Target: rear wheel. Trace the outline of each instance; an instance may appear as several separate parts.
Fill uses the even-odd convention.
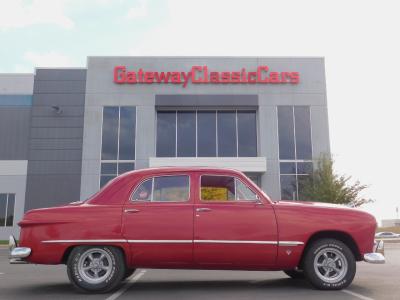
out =
[[[356,271],[356,262],[352,251],[341,241],[333,239],[322,239],[313,243],[308,249],[303,262],[305,276],[315,288],[326,290],[337,290],[342,289],[350,285],[354,278]]]
[[[292,269],[294,270],[284,270],[283,272],[290,277],[294,279],[304,279],[305,277],[304,271],[302,270],[296,269]]]
[[[72,284],[78,289],[82,291],[104,293],[113,290],[121,281],[124,277],[126,270],[123,253],[118,249],[113,247],[97,246],[80,246],[73,249],[69,257],[67,265],[67,270],[68,276]]]

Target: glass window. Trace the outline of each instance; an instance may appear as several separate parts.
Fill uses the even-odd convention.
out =
[[[218,124],[217,128],[218,146],[218,156],[223,157],[237,157],[237,139],[236,132],[237,134],[236,123],[236,115],[235,111],[218,111]]]
[[[236,179],[236,200],[256,200],[257,198],[256,194],[251,190],[243,183],[240,180]]]
[[[155,177],[153,185],[153,197],[152,201],[169,202],[187,201],[189,198],[189,176],[169,176]]]
[[[0,194],[0,227],[6,226],[5,225],[7,205],[7,194]]]
[[[120,119],[119,142],[119,160],[135,160],[135,146],[136,112],[136,107],[120,107]]]
[[[278,123],[279,145],[279,155],[280,159],[295,159],[295,153],[294,134],[293,111],[293,107],[289,106],[278,106]]]
[[[128,172],[134,170],[135,164],[133,163],[119,163],[118,166],[118,175],[120,175],[126,172]]]
[[[102,163],[101,166],[101,174],[106,175],[116,175],[118,174],[117,167],[117,163]]]
[[[177,114],[177,157],[195,157],[196,155],[196,111],[179,111]]]
[[[255,173],[245,173],[245,175],[259,187],[261,187],[261,176],[259,174]]]
[[[281,191],[281,195],[282,199],[287,200],[296,200],[297,188],[296,175],[281,175],[280,177]]]
[[[116,177],[116,174],[115,176],[105,175],[101,175],[100,178],[100,187],[103,187],[104,186],[110,181]]]
[[[309,107],[303,106],[294,106],[295,125],[296,147],[296,159],[312,159],[312,153],[311,134],[310,115],[310,111]]]
[[[294,162],[281,162],[280,165],[280,174],[296,174],[296,163]]]
[[[0,227],[12,227],[14,222],[14,216],[15,198],[15,194],[8,194],[2,193],[4,194],[0,194]]]
[[[100,182],[100,187],[102,187],[112,179],[119,175],[129,171],[134,170],[135,162],[135,144],[136,122],[136,107],[130,106],[123,106],[119,107],[104,107],[103,110],[102,146]]]
[[[216,111],[198,111],[197,114],[197,155],[200,157],[215,157],[216,155]]]
[[[145,181],[136,189],[136,190],[132,197],[132,200],[137,201],[151,201],[152,197],[152,187],[153,179],[149,179]]]
[[[15,198],[15,194],[8,194],[7,210],[6,221],[6,226],[10,226],[11,227],[13,226],[14,214]]]
[[[228,176],[222,176],[202,175],[201,178],[201,199],[205,201],[226,201],[235,200],[235,181],[234,177]]]
[[[108,160],[117,159],[118,155],[118,135],[119,113],[119,107],[104,107],[103,112],[103,118],[102,141],[102,153],[101,158],[104,160]]]
[[[176,157],[176,111],[159,111],[157,115],[157,143],[156,147],[157,151],[157,157]]]
[[[304,183],[309,177],[313,170],[312,159],[312,144],[311,137],[310,108],[307,106],[278,106],[278,121],[279,143],[279,158],[286,161],[280,162],[280,167],[281,197],[287,199],[303,199],[303,189]]]
[[[157,130],[156,153],[158,157],[249,157],[253,157],[257,156],[257,136],[256,111],[236,110],[222,111],[198,111],[159,111],[157,114]]]
[[[297,162],[297,174],[306,174],[308,175],[312,173],[313,171],[313,163],[311,162]]]
[[[255,111],[238,111],[237,113],[238,147],[238,157],[252,157],[257,156],[257,140],[256,119],[256,115]]]
[[[310,178],[310,176],[306,175],[298,175],[297,177],[298,195],[298,200],[304,201],[306,200],[311,200],[306,198],[304,194],[304,186],[309,182]]]

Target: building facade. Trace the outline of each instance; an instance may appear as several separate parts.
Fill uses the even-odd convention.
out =
[[[235,168],[244,172],[274,199],[302,199],[301,189],[302,181],[312,170],[319,155],[330,152],[324,58],[268,57],[88,57],[87,68],[65,69],[36,69],[35,74],[0,74],[0,239],[6,239],[10,233],[18,234],[17,222],[27,210],[40,207],[48,207],[86,199],[114,177],[127,171],[141,168],[167,166],[211,166]]]

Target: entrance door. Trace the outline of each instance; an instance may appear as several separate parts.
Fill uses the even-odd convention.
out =
[[[252,190],[243,178],[239,180],[233,176],[203,174],[197,181],[200,185],[196,199],[195,208],[194,231],[194,254],[195,262],[201,266],[212,268],[256,268],[269,267],[275,265],[277,253],[277,229],[274,211],[270,203],[263,200]]]
[[[136,267],[150,267],[154,266],[159,267],[166,266],[175,267],[184,267],[193,264],[193,203],[190,196],[190,175],[178,175],[169,175],[153,177],[144,180],[135,190],[129,202],[124,206],[123,215],[123,234],[130,244],[131,254],[131,260]]]

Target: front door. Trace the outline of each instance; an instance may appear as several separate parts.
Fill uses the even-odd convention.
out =
[[[130,200],[124,207],[123,212],[123,234],[125,239],[129,241],[131,252],[131,261],[137,267],[150,267],[154,266],[159,267],[165,266],[176,267],[183,267],[190,266],[193,262],[193,205],[192,198],[190,194],[190,175],[183,174],[179,175],[171,174],[167,175],[147,178],[142,181],[135,190]]]
[[[262,199],[250,188],[245,178],[239,179],[233,176],[209,175],[204,174],[196,180],[199,186],[195,204],[194,235],[194,260],[200,267],[217,268],[247,268],[252,269],[270,267],[275,265],[277,254],[277,228],[274,211],[270,203]]]

